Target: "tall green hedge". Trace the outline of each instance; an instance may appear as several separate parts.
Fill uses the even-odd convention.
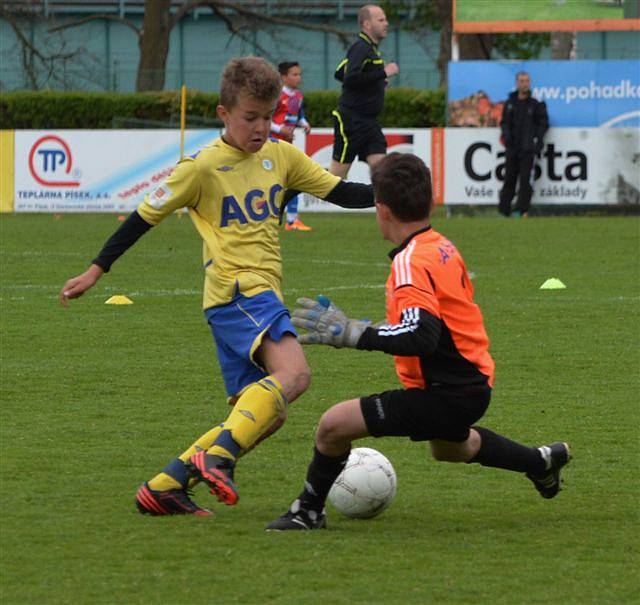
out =
[[[114,128],[114,119],[128,119],[147,120],[174,125],[179,114],[180,96],[178,92],[148,93],[15,92],[1,95],[0,100],[0,129],[49,129],[53,128],[104,129]],[[385,105],[379,120],[384,127],[422,127],[445,126],[445,100],[443,91],[429,91],[404,88],[390,88],[386,94]],[[337,105],[339,93],[335,91],[310,91],[305,93],[305,105],[307,117],[314,127],[332,126],[331,112]],[[219,96],[215,93],[188,92],[187,100],[187,114],[195,118],[216,119],[215,107]]]

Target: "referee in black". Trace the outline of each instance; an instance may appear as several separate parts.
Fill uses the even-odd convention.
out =
[[[399,73],[398,64],[391,62],[385,65],[378,50],[378,45],[388,34],[388,21],[382,8],[376,5],[369,4],[361,7],[358,14],[358,23],[361,30],[356,41],[349,49],[346,58],[337,66],[335,78],[342,82],[342,90],[337,110],[332,111],[334,123],[334,144],[330,172],[345,179],[352,163],[357,156],[372,168],[386,153],[386,141],[376,118],[382,110],[387,79]]]

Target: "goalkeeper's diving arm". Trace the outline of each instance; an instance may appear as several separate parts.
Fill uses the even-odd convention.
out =
[[[368,327],[363,331],[356,344],[356,349],[367,350],[375,350],[398,356],[423,356],[435,351],[441,334],[442,321],[424,309],[415,308],[403,311],[403,322],[394,326],[386,324]]]
[[[296,301],[299,307],[294,310],[292,320],[294,326],[308,330],[297,337],[302,344],[327,344],[338,348],[347,347],[365,350],[377,350],[397,356],[424,356],[435,351],[442,331],[442,324],[441,320],[425,310],[417,307],[407,308],[402,313],[402,320],[400,324],[390,325],[385,323],[372,326],[369,321],[352,319],[348,318],[341,309],[331,302],[327,297],[320,295],[316,300],[301,298]]]

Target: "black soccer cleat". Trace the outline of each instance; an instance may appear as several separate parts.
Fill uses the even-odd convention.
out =
[[[193,455],[189,460],[193,476],[207,484],[211,493],[215,495],[219,501],[229,505],[235,505],[239,499],[237,489],[233,481],[233,473],[235,466],[235,461],[229,458],[210,454],[200,451]]]
[[[549,445],[542,446],[538,448],[546,464],[546,470],[545,474],[539,476],[528,473],[526,475],[534,484],[534,485],[543,498],[550,499],[556,496],[561,489],[560,471],[571,459],[569,447],[567,443],[561,442],[556,442]]]
[[[155,516],[174,515],[183,515],[192,514],[198,516],[211,516],[212,512],[199,506],[190,499],[186,489],[175,489],[163,491],[152,490],[146,482],[141,485],[136,494],[136,504],[138,511],[142,514],[147,514]]]
[[[312,510],[307,511],[301,507],[299,498],[293,502],[293,503],[288,511],[283,515],[269,524],[265,529],[269,531],[304,530],[326,529],[326,516],[324,510],[320,513]]]

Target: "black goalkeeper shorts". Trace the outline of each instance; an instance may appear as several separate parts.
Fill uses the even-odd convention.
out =
[[[440,439],[455,442],[462,442],[469,438],[469,428],[483,416],[489,404],[491,396],[491,388],[486,385],[448,386],[432,386],[427,390],[418,389],[394,390],[361,398],[360,405],[369,432],[373,437],[396,436],[405,436],[417,441]]]
[[[365,163],[367,157],[373,154],[385,154],[387,149],[386,139],[376,119],[364,118],[339,110],[333,111],[334,132],[333,159],[339,163],[352,164],[356,156]]]

